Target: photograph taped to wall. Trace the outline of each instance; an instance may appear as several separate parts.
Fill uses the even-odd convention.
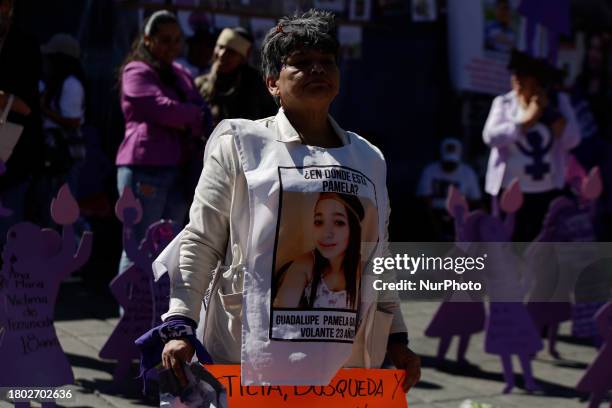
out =
[[[378,242],[378,217],[375,188],[372,182],[360,172],[343,166],[308,166],[297,168],[278,168],[282,191],[278,220],[272,277],[270,338],[274,340],[301,341],[353,342],[357,324],[357,310],[360,301],[362,272],[372,253],[365,253],[365,243]]]
[[[484,50],[491,51],[507,54],[517,45],[519,18],[516,8],[517,8],[516,2],[511,0],[483,0],[484,29]]]

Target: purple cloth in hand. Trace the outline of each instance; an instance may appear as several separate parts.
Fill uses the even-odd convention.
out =
[[[202,344],[197,338],[195,334],[196,324],[190,318],[176,316],[171,319],[150,330],[138,338],[135,342],[141,353],[140,377],[145,378],[147,372],[161,363],[161,357],[164,346],[166,342],[172,339],[182,338],[190,342],[194,348],[199,362],[203,364],[212,364],[213,362],[211,357]]]

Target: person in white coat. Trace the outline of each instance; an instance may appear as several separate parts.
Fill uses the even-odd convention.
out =
[[[524,195],[524,205],[517,214],[515,232],[513,237],[515,241],[530,241],[534,239],[541,227],[541,222],[551,200],[562,194],[565,186],[566,159],[569,150],[577,146],[580,140],[580,132],[569,98],[566,94],[549,92],[547,88],[547,79],[552,71],[545,61],[533,58],[524,53],[514,50],[508,67],[511,72],[512,92],[495,97],[483,131],[483,140],[491,149],[485,183],[485,191],[492,196],[495,208],[496,197],[516,178]]]
[[[231,273],[239,277],[234,295],[238,295],[242,331],[221,336],[204,326],[204,344],[214,359],[220,355],[232,363],[242,362],[242,383],[297,384],[326,384],[341,366],[352,366],[352,356],[360,355],[359,333],[364,333],[370,325],[361,323],[356,334],[348,331],[349,340],[337,341],[318,338],[312,341],[287,341],[288,331],[299,334],[299,323],[282,325],[270,314],[284,311],[271,311],[270,286],[275,249],[275,233],[280,211],[279,201],[289,182],[294,182],[299,194],[313,194],[307,190],[318,182],[300,176],[304,166],[323,166],[336,169],[350,167],[368,174],[362,185],[375,186],[378,205],[372,207],[377,224],[376,233],[381,243],[386,244],[388,215],[385,166],[382,153],[363,138],[341,129],[329,115],[329,107],[339,91],[338,46],[333,16],[329,13],[312,10],[299,16],[283,18],[267,35],[262,48],[265,82],[270,93],[279,103],[281,108],[276,116],[257,121],[233,120],[221,122],[208,141],[203,170],[190,212],[190,222],[180,236],[180,257],[178,271],[171,274],[170,310],[162,317],[177,336],[166,336],[162,357],[163,366],[172,369],[180,381],[184,383],[183,363],[190,361],[194,353],[194,344],[182,337],[181,333],[192,333],[200,314],[202,299],[215,276],[211,271],[227,254],[228,243],[232,243],[233,255]],[[345,309],[326,312],[354,316],[364,320],[379,313],[386,316],[389,325],[381,340],[383,350],[395,366],[407,372],[403,386],[406,391],[420,379],[420,360],[408,347],[407,331],[397,301],[367,300],[370,292],[364,282],[359,312]],[[290,180],[280,176],[284,168],[297,177]],[[371,354],[367,354],[365,366],[372,366]],[[206,339],[211,336],[217,337],[211,344]],[[369,330],[365,338],[377,335]],[[235,336],[241,336],[243,340],[235,342]],[[237,344],[237,348],[230,350],[230,344]]]

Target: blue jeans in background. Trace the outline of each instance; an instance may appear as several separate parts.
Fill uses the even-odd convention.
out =
[[[127,185],[131,188],[135,196],[140,202],[143,211],[141,221],[134,226],[134,237],[140,242],[144,237],[149,226],[161,219],[171,220],[181,227],[185,224],[186,217],[191,201],[192,196],[188,197],[185,186],[184,180],[182,180],[180,168],[176,167],[150,166],[119,166],[117,172],[117,184],[120,196]],[[119,267],[119,275],[133,265],[123,250]]]

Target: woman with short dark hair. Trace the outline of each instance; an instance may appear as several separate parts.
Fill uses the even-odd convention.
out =
[[[368,213],[367,240],[375,245],[371,253],[363,254],[363,245],[341,245],[319,237],[321,248],[335,264],[334,280],[343,280],[342,267],[358,272],[369,257],[386,252],[388,207],[384,158],[378,149],[356,134],[342,130],[329,114],[330,105],[339,92],[338,45],[333,17],[330,13],[312,10],[301,15],[282,18],[264,39],[262,65],[268,90],[279,101],[280,109],[276,116],[257,121],[229,120],[220,123],[209,140],[205,155],[204,167],[190,212],[190,222],[174,243],[180,246],[179,260],[166,260],[172,283],[170,310],[164,315],[165,327],[162,337],[167,341],[162,356],[164,366],[172,369],[183,383],[182,363],[191,361],[194,351],[193,342],[187,339],[199,320],[204,292],[209,291],[204,329],[204,345],[215,362],[241,363],[243,384],[327,384],[342,366],[379,367],[386,352],[397,367],[406,370],[405,391],[420,378],[420,360],[407,347],[407,334],[397,299],[388,293],[374,293],[370,276],[363,275],[360,285],[349,283],[335,287],[354,287],[344,304],[333,305],[328,302],[305,308],[273,308],[273,271],[277,270],[282,247],[286,257],[300,249],[290,250],[292,238],[302,242],[309,228],[299,229],[298,224],[313,222],[312,207],[303,203],[318,194],[321,215],[332,218],[331,228],[347,212],[356,212],[357,223]],[[226,270],[212,270],[231,254],[231,266]],[[341,205],[338,201],[368,203],[365,210],[353,205]],[[343,259],[353,259],[360,267],[343,263]],[[309,325],[311,319],[319,319],[321,327]],[[228,318],[227,327],[212,324]],[[332,256],[341,249],[346,254],[341,257]],[[305,286],[297,285],[295,289],[303,294]],[[371,348],[367,347],[363,335],[368,337]]]

